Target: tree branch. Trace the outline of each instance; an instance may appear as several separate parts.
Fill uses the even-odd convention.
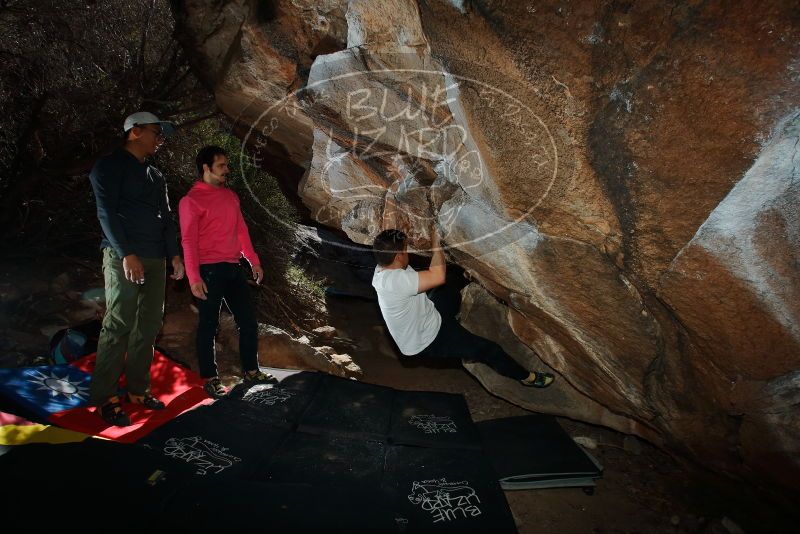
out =
[[[144,83],[146,79],[146,68],[145,53],[147,41],[147,36],[152,15],[155,9],[155,0],[151,0],[150,7],[146,12],[141,37],[138,59],[140,75],[139,85],[143,95],[144,93]]]

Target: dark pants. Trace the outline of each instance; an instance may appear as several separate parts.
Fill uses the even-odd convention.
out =
[[[422,356],[444,358],[460,358],[469,362],[480,362],[487,365],[500,374],[516,380],[520,380],[529,376],[529,372],[504,351],[497,343],[473,334],[460,325],[455,317],[460,309],[461,301],[460,289],[464,285],[459,283],[458,277],[448,274],[447,280],[445,284],[429,290],[427,295],[434,304],[442,319],[441,327],[434,341],[417,355]]]
[[[233,316],[239,331],[239,348],[242,367],[244,371],[258,370],[258,326],[250,290],[241,267],[238,263],[216,263],[200,265],[200,274],[207,287],[207,300],[199,300],[199,322],[196,339],[196,349],[201,378],[209,378],[217,376],[217,368],[215,360],[215,337],[217,332],[222,301],[224,300]]]

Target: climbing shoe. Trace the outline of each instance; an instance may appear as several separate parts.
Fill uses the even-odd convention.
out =
[[[274,376],[268,373],[264,373],[260,369],[244,372],[243,379],[245,383],[255,383],[270,382],[275,381]]]
[[[551,373],[541,372],[537,372],[531,371],[529,376],[519,381],[524,385],[528,387],[543,388],[547,387],[553,382],[555,377]]]
[[[219,398],[224,397],[227,393],[227,389],[223,386],[219,377],[214,377],[207,380],[204,385],[204,389],[211,397],[215,398]]]
[[[128,401],[134,404],[140,405],[150,410],[161,410],[165,408],[165,404],[149,393],[142,395],[133,395],[128,392],[126,396]]]
[[[102,405],[97,410],[102,419],[111,426],[123,427],[131,425],[131,421],[127,414],[122,409],[119,397],[114,396],[110,398]]]

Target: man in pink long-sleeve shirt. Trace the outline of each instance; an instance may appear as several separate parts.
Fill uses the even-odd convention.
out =
[[[179,204],[179,215],[186,272],[193,295],[199,299],[199,321],[196,339],[196,348],[200,374],[206,379],[205,390],[217,398],[227,393],[218,376],[215,358],[215,338],[223,299],[233,315],[240,334],[240,356],[245,381],[252,382],[271,380],[272,376],[260,371],[258,364],[258,329],[253,302],[240,262],[242,255],[250,263],[255,283],[260,283],[264,275],[259,258],[254,249],[241,210],[238,196],[224,185],[229,172],[227,155],[221,147],[207,146],[199,151],[196,162],[199,179]]]

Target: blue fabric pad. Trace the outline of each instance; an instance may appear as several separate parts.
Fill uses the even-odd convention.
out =
[[[0,394],[7,399],[7,405],[13,413],[13,406],[18,406],[22,411],[35,417],[38,421],[46,422],[51,414],[83,406],[88,404],[91,375],[73,366],[63,365],[0,369]]]

